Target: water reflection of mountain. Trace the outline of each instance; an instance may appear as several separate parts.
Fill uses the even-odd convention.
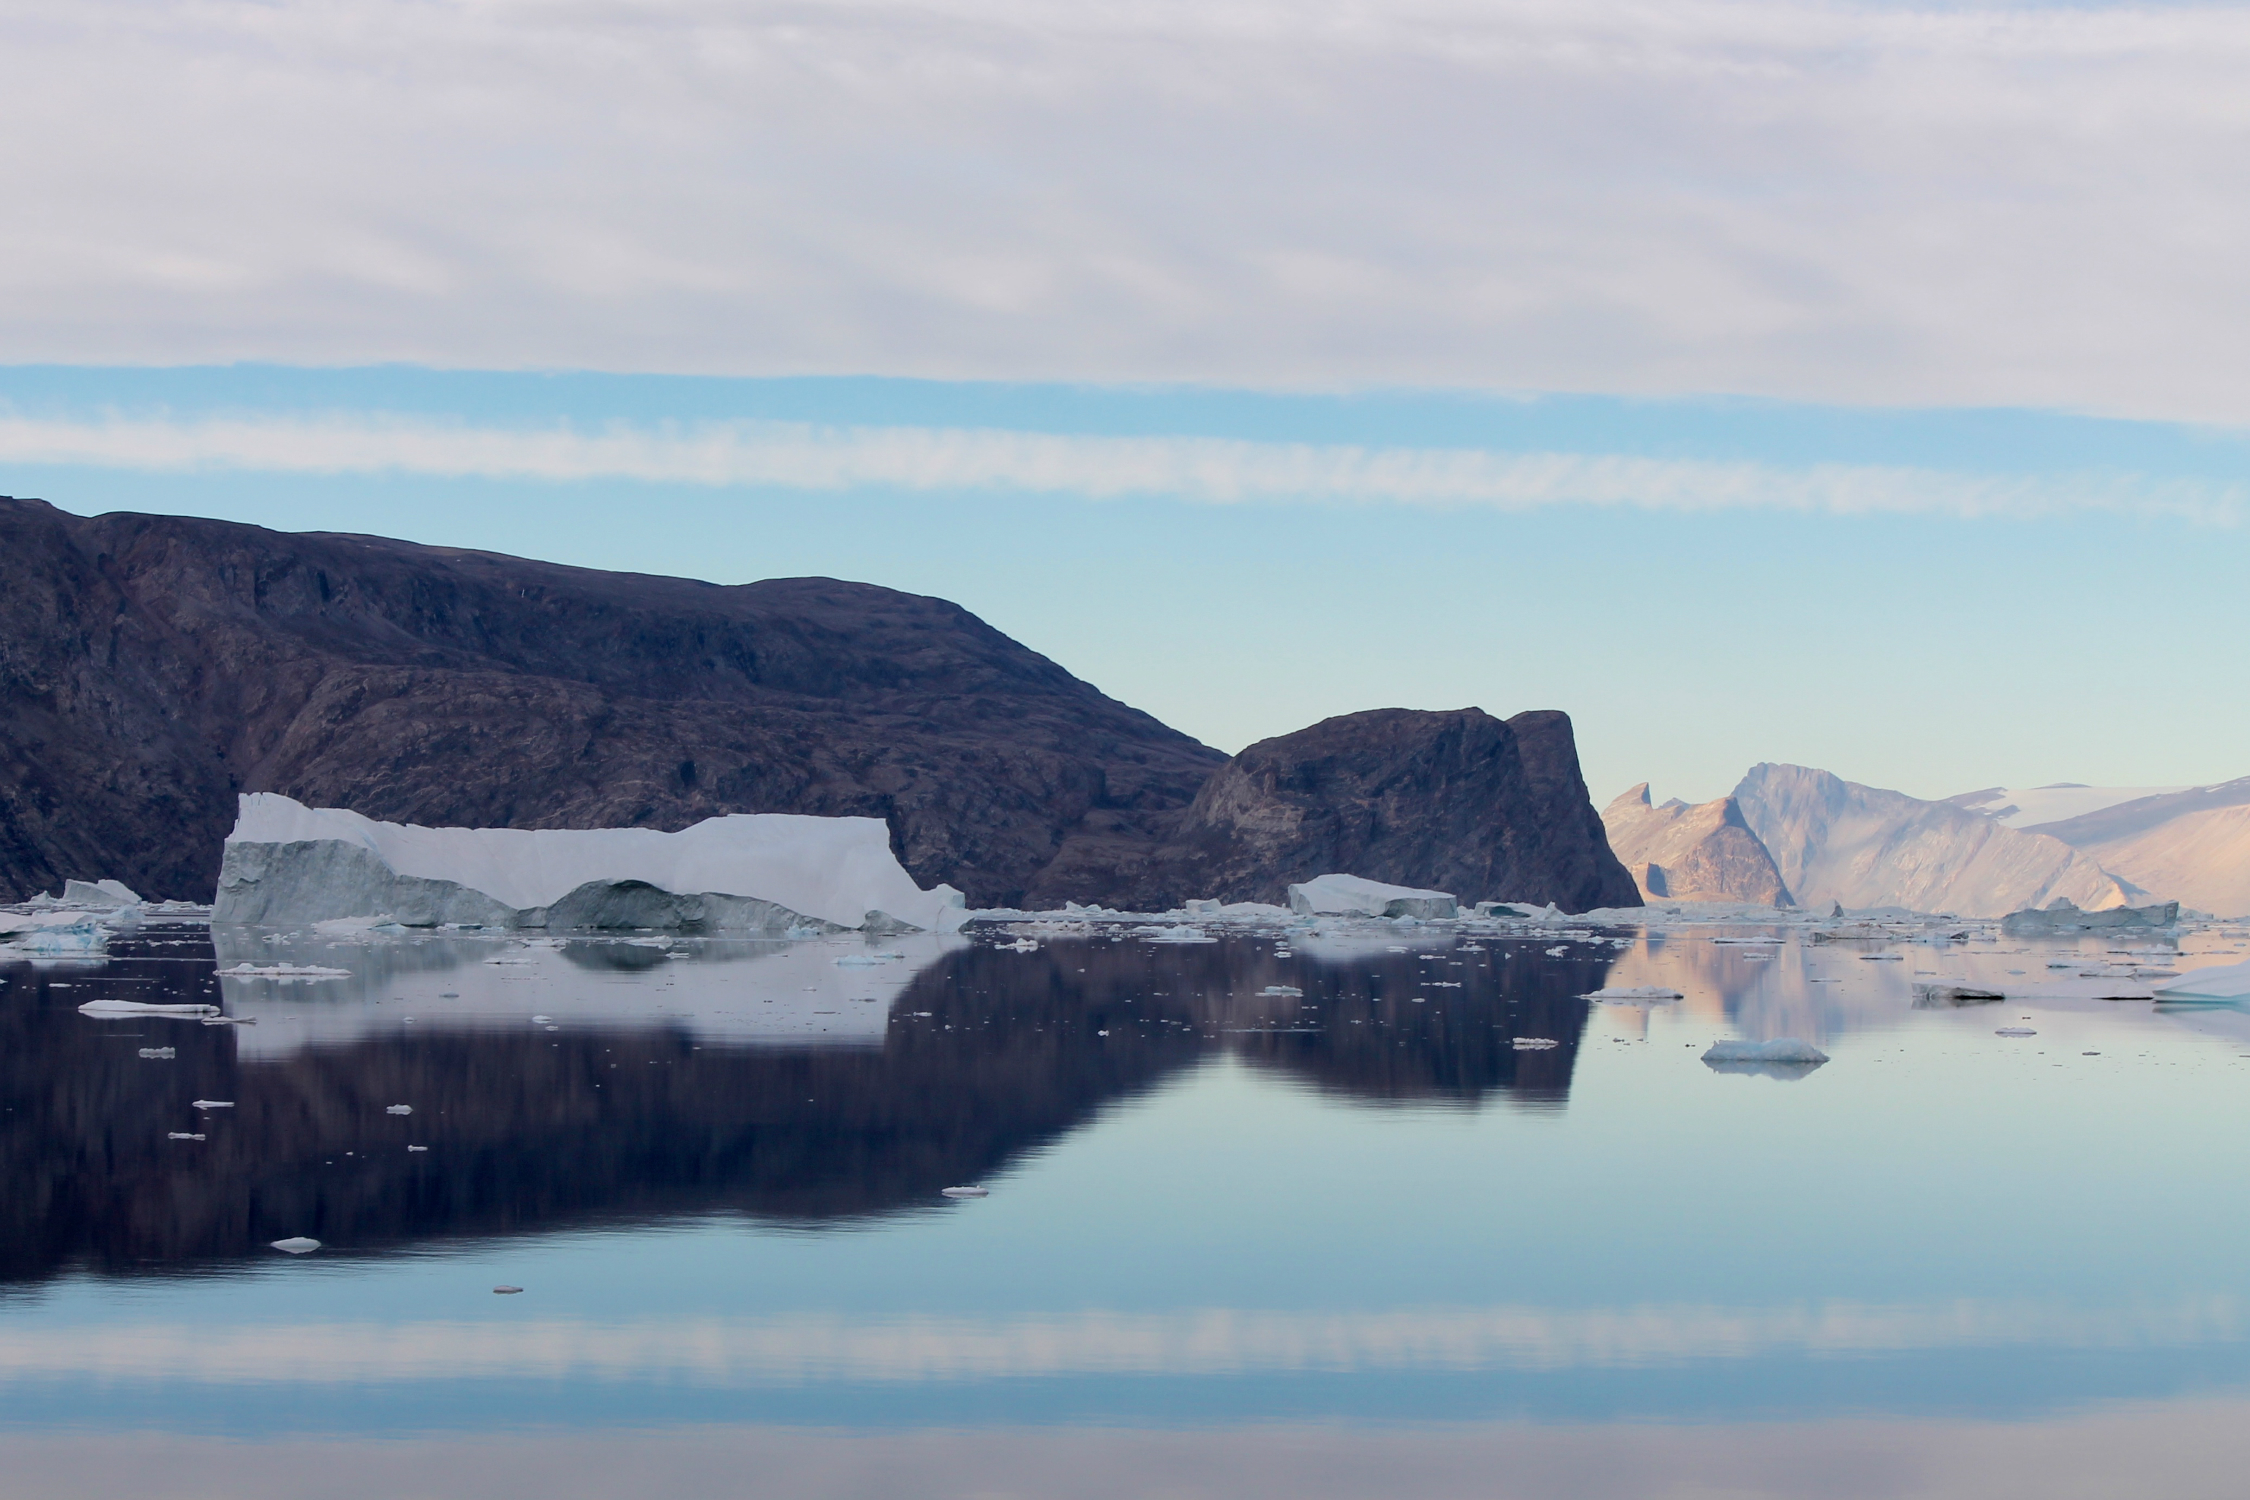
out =
[[[1355,1099],[1475,1102],[1496,1095],[1552,1104],[1566,1093],[1586,1008],[1571,995],[1601,980],[1602,961],[1540,960],[1533,949],[1432,950],[1277,960],[1263,941],[1174,947],[1090,938],[1022,953],[975,945],[943,955],[896,992],[879,1045],[730,1045],[643,1013],[630,1025],[358,1028],[332,1045],[243,1045],[253,1033],[162,1019],[93,1022],[75,1011],[87,998],[209,999],[210,951],[128,948],[99,974],[0,969],[0,1279],[38,1278],[81,1260],[115,1271],[154,1271],[259,1253],[274,1238],[307,1233],[339,1248],[374,1249],[440,1237],[524,1232],[615,1220],[731,1212],[784,1222],[833,1223],[933,1203],[941,1187],[991,1176],[1120,1100],[1222,1050]],[[1552,1050],[1516,1051],[1514,1036],[1553,1037]],[[195,1099],[234,1100],[234,1108],[197,1112]],[[172,1047],[172,1059],[142,1058],[146,1047]],[[1288,984],[1304,997],[1259,993]]]

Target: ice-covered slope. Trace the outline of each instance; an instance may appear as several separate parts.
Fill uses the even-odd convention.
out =
[[[1675,799],[1654,806],[1645,781],[1615,799],[1600,815],[1613,853],[1624,863],[1647,900],[1735,901],[1777,906],[1791,905],[1791,896],[1773,857],[1746,822],[1732,796],[1693,806]]]
[[[2055,838],[2016,830],[1950,802],[1934,802],[1849,782],[1818,769],[1768,763],[1753,767],[1733,793],[1749,826],[1770,851],[1790,891],[1806,906],[1888,907],[1992,916],[2067,898],[2084,909],[2127,905],[2128,894],[2094,859]]]
[[[2043,830],[2040,826],[2089,814],[2122,804],[2187,790],[2180,787],[2097,787],[2067,782],[2034,788],[1990,788],[1949,797],[1946,801],[1989,817],[2019,831]]]
[[[738,814],[709,819],[674,833],[641,828],[591,829],[430,828],[377,821],[347,810],[311,808],[276,793],[242,795],[236,827],[227,840],[215,920],[224,923],[294,924],[384,913],[408,922],[468,921],[489,925],[679,925],[681,907],[660,897],[701,897],[714,925],[785,928],[793,916],[854,929],[878,914],[924,929],[936,929],[942,912],[962,902],[950,885],[922,891],[894,857],[881,819],[780,814]]]
[[[2088,847],[2085,851],[2113,873],[2160,897],[2223,916],[2250,915],[2250,803],[2187,812],[2139,833]]]

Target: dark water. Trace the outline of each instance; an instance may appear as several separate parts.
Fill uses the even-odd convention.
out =
[[[2237,1013],[2101,1003],[1915,1010],[1912,977],[2035,964],[2045,954],[1905,950],[1896,963],[1797,945],[1748,952],[1693,931],[1532,938],[1386,931],[1245,935],[1194,945],[1103,935],[773,945],[245,935],[147,929],[94,965],[0,966],[0,1493],[599,1494],[629,1482],[776,1494],[2067,1494],[2128,1480],[2172,1494],[2231,1493],[2250,1382],[2250,1059]],[[1835,1060],[1795,1079],[1720,1074],[1698,1058],[1720,1036],[1818,1039]],[[96,998],[219,1002],[246,1026],[78,1013]],[[1681,988],[1678,1006],[1616,1009],[1576,998],[1606,981]],[[325,965],[349,977],[296,982],[217,976],[239,963]],[[324,1242],[301,1259],[269,1247],[299,1234]]]

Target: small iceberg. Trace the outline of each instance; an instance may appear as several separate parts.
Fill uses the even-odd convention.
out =
[[[230,1109],[235,1107],[235,1102],[204,1099],[198,1099],[191,1102],[191,1107],[200,1110],[223,1109]]]
[[[230,968],[217,970],[219,977],[242,979],[260,979],[280,981],[319,980],[350,977],[350,971],[313,965],[274,964],[260,966],[244,961]]]
[[[1559,1042],[1552,1038],[1519,1036],[1512,1038],[1511,1044],[1513,1049],[1519,1051],[1540,1051],[1553,1049],[1559,1046]]]
[[[1802,1079],[1830,1060],[1827,1054],[1811,1044],[1796,1038],[1778,1038],[1765,1041],[1725,1040],[1714,1043],[1702,1056],[1703,1063],[1714,1072],[1739,1075],[1755,1075],[1786,1081]]]
[[[1197,944],[1214,943],[1219,941],[1199,927],[1183,925],[1162,927],[1146,930],[1144,936],[1148,942],[1163,944]]]
[[[942,1196],[955,1199],[980,1199],[988,1196],[988,1189],[980,1186],[956,1186],[943,1189]]]
[[[316,1239],[301,1236],[297,1236],[271,1242],[271,1248],[293,1255],[303,1255],[321,1249],[322,1242]]]
[[[1702,1055],[1705,1063],[1780,1063],[1818,1066],[1830,1060],[1827,1054],[1808,1043],[1796,1038],[1778,1038],[1765,1041],[1725,1040],[1716,1042]]]
[[[222,1014],[218,1006],[207,1004],[174,1004],[105,999],[86,1002],[77,1008],[81,1014],[97,1018],[132,1016],[159,1016],[192,1019],[214,1018]]]
[[[2250,962],[2188,971],[2174,978],[2164,979],[2152,986],[2154,998],[2160,1002],[2229,1002],[2250,999]]]
[[[1301,998],[1303,994],[1302,988],[1288,985],[1276,984],[1264,987],[1258,994],[1266,997]]]
[[[1685,997],[1680,991],[1659,986],[1644,985],[1603,988],[1578,997],[1599,1003],[1622,1005],[1643,1005],[1675,1003]]]

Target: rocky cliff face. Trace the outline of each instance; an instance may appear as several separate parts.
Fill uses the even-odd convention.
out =
[[[1464,900],[1550,900],[1570,910],[1641,903],[1630,877],[1610,850],[1582,782],[1569,718],[1558,712],[1527,712],[1504,722],[1478,709],[1438,712],[1388,709],[1335,717],[1300,731],[1251,745],[1211,777],[1137,882],[1139,900],[1150,905],[1196,896],[1281,902],[1289,884],[1332,871],[1452,893]]]
[[[900,861],[923,887],[950,881],[975,905],[1154,904],[1211,894],[1279,900],[1287,882],[1334,870],[1462,895],[1586,906],[1633,903],[1634,886],[1609,852],[1581,780],[1568,718],[1558,713],[1355,714],[1254,746],[1233,761],[1087,685],[949,602],[821,578],[733,586],[587,570],[361,536],[279,533],[221,522],[124,514],[78,519],[39,502],[0,498],[0,898],[19,898],[74,877],[118,876],[149,897],[209,900],[239,791],[269,791],[391,822],[467,827],[677,829],[724,812],[783,812],[884,818]]]
[[[983,905],[1035,898],[1041,875],[1079,840],[1154,843],[1224,756],[1103,694],[949,602],[820,578],[734,586],[578,569],[367,537],[282,533],[212,521],[119,514],[82,520],[35,501],[0,499],[0,895],[18,898],[75,876],[117,875],[148,896],[209,900],[237,791],[270,790],[386,820],[444,826],[678,828],[723,811],[777,811],[886,818],[902,863],[925,886],[947,879]]]
[[[1694,806],[1675,800],[1653,806],[1647,782],[1629,789],[1603,810],[1602,819],[1612,851],[1625,864],[1645,898],[1681,901],[1740,902],[1783,907],[1793,902],[1773,858],[1745,820],[1733,796]]]

